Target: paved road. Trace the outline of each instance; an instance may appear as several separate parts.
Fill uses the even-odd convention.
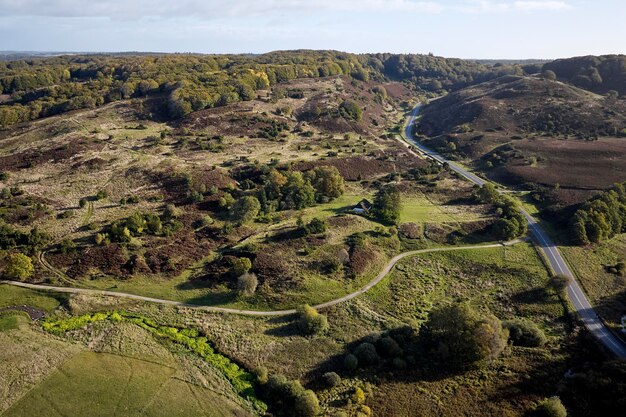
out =
[[[544,254],[555,274],[560,274],[570,278],[570,283],[567,288],[566,292],[573,306],[590,332],[604,345],[617,356],[621,358],[626,358],[626,343],[609,330],[597,315],[567,264],[556,246],[537,222],[528,212],[522,209],[522,213],[528,222],[530,231],[536,243]],[[424,155],[442,164],[447,163],[451,169],[475,184],[482,186],[486,181],[421,144],[413,137],[412,130],[415,119],[421,108],[421,103],[412,111],[405,129],[406,138]]]
[[[0,280],[0,283],[26,288],[38,290],[47,290],[65,293],[110,296],[130,299],[188,308],[212,312],[226,313],[253,316],[282,316],[296,313],[296,309],[267,311],[260,311],[198,305],[125,293],[111,291],[76,288],[24,283],[20,282],[4,280]],[[499,244],[480,245],[453,247],[447,247],[417,250],[402,253],[391,259],[377,276],[365,286],[354,292],[343,297],[313,306],[317,309],[327,308],[352,299],[368,291],[376,285],[388,274],[398,261],[406,257],[425,253],[462,250],[472,250],[508,246],[521,242],[523,240],[518,239],[512,241]]]

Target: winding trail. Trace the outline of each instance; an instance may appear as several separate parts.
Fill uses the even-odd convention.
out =
[[[155,303],[212,312],[262,317],[291,315],[296,313],[295,309],[263,311],[199,305],[170,300],[161,299],[126,293],[102,290],[53,286],[49,285],[24,283],[15,281],[1,280],[0,283],[20,287],[37,290],[45,290],[65,293],[115,297]],[[337,299],[313,306],[317,309],[324,309],[352,299],[365,293],[375,286],[390,273],[394,266],[402,259],[407,257],[426,253],[484,249],[510,246],[523,241],[522,238],[507,242],[494,244],[436,248],[415,250],[402,253],[391,259],[376,277],[363,287],[354,292]]]

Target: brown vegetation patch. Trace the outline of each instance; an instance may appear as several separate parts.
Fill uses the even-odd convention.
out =
[[[266,284],[275,291],[278,291],[292,288],[297,284],[297,280],[293,265],[289,261],[292,255],[287,255],[278,250],[266,248],[263,252],[258,253],[253,263],[252,269],[257,275],[261,283]]]
[[[357,247],[352,249],[350,256],[350,261],[348,265],[351,270],[358,275],[362,274],[367,271],[373,260],[377,259],[378,251],[371,247],[367,247],[361,248]]]
[[[73,140],[64,145],[55,147],[51,149],[41,150],[35,150],[16,153],[0,157],[0,170],[8,171],[36,166],[49,162],[54,163],[60,163],[68,160],[77,155],[84,153],[89,150],[97,149],[102,147],[102,145],[98,145],[83,139],[81,140]]]
[[[336,167],[344,178],[349,181],[355,181],[363,179],[370,179],[376,177],[394,170],[394,163],[391,161],[385,161],[369,157],[357,156],[356,157],[340,158],[335,158],[318,161],[305,161],[296,163],[293,168],[300,171],[307,171],[319,166],[332,166]]]
[[[626,139],[616,138],[602,138],[596,141],[586,141],[573,139],[565,140],[558,140],[546,138],[523,140],[516,143],[516,148],[526,155],[537,155],[540,160],[535,167],[523,161],[517,161],[490,171],[488,175],[496,180],[511,184],[520,184],[531,182],[551,187],[558,185],[562,188],[569,188],[579,190],[599,190],[626,179]]]

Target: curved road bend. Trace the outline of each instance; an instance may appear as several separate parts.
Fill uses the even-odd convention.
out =
[[[212,312],[236,314],[252,316],[283,316],[297,313],[295,309],[284,310],[264,311],[249,310],[221,307],[205,306],[149,297],[126,293],[102,290],[98,290],[88,289],[24,283],[15,281],[0,280],[0,283],[9,285],[38,290],[46,290],[65,293],[118,297],[167,305],[182,307]],[[376,285],[390,272],[397,262],[406,257],[425,253],[464,250],[472,250],[508,246],[524,241],[520,239],[496,244],[437,248],[417,250],[405,252],[398,255],[391,259],[376,277],[363,287],[352,293],[337,299],[313,306],[314,308],[319,309],[330,307],[349,300],[358,296],[368,291]]]
[[[626,343],[610,331],[597,315],[567,264],[556,246],[537,222],[527,211],[522,208],[522,213],[528,222],[530,231],[536,243],[545,256],[555,273],[563,275],[571,279],[566,291],[568,297],[587,328],[599,341],[618,357],[626,359]],[[442,164],[447,163],[451,169],[473,183],[482,186],[486,181],[421,144],[413,137],[412,129],[415,119],[423,105],[419,104],[413,110],[405,127],[405,136],[422,154]]]

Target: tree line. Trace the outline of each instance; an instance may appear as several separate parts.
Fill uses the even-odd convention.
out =
[[[362,81],[400,80],[408,82],[420,92],[439,92],[455,89],[510,73],[524,73],[521,66],[491,66],[469,61],[422,55],[400,55],[384,54],[360,55],[329,51],[287,51],[256,55],[191,55],[173,54],[151,55],[83,55],[25,59],[0,63],[0,94],[10,95],[0,105],[0,126],[5,127],[17,123],[54,115],[77,109],[92,108],[114,101],[157,94],[165,96],[163,111],[170,118],[183,117],[193,111],[254,99],[257,92],[297,78],[312,78],[343,75]],[[346,106],[345,110],[352,114],[356,110]]]
[[[571,236],[575,243],[582,245],[586,245],[592,243],[599,243],[611,238],[617,234],[626,232],[626,182],[615,184],[609,189],[591,198],[580,207],[574,215],[570,223],[570,230]]]

